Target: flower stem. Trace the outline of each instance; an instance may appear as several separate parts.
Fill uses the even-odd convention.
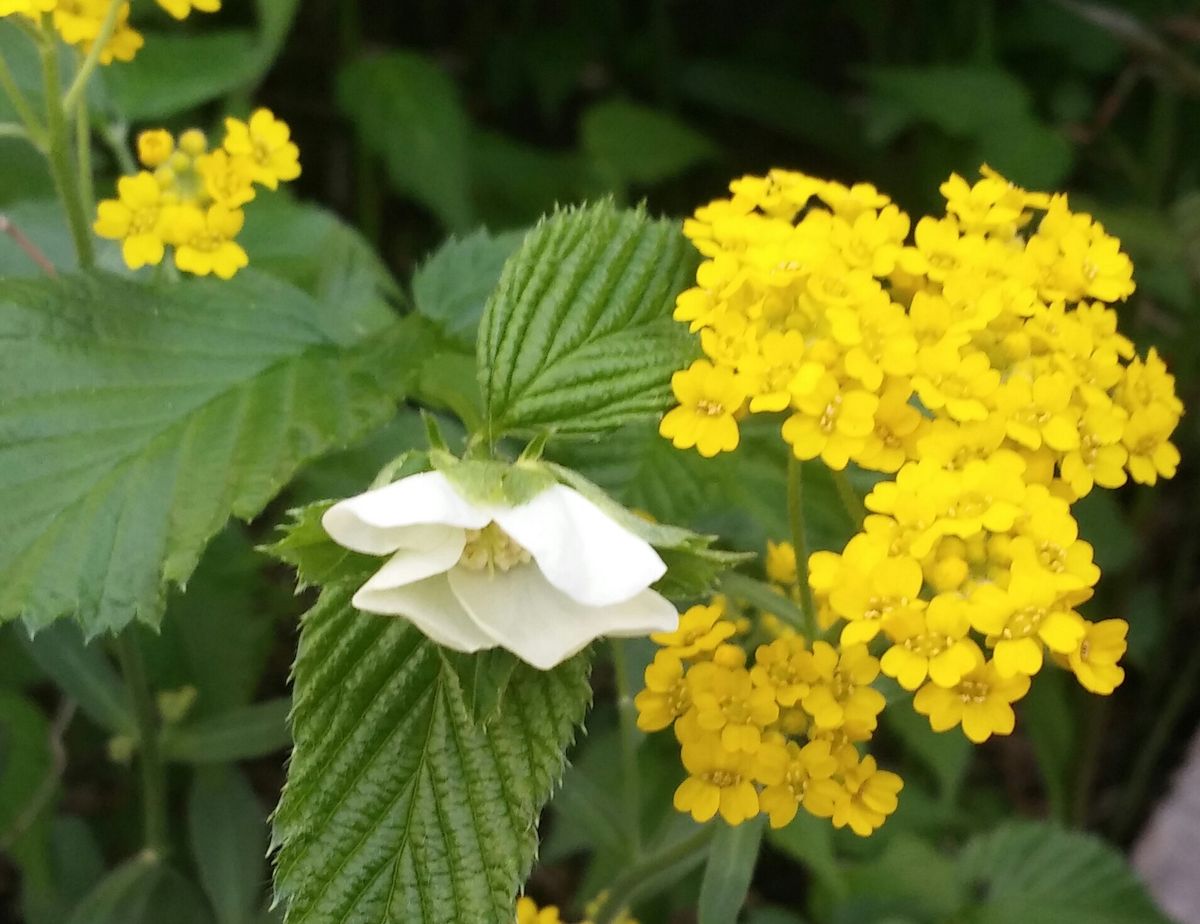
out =
[[[818,632],[814,602],[809,581],[808,562],[809,557],[803,511],[803,485],[802,464],[793,454],[789,453],[787,505],[789,522],[796,562],[796,583],[800,598],[801,608],[805,617],[806,629],[805,633],[810,643],[817,638]]]
[[[121,7],[126,0],[111,0],[96,37],[92,42],[90,50],[76,73],[71,85],[62,101],[62,110],[68,115],[72,114],[84,95],[90,77],[99,64],[102,53],[107,46],[114,32]]]
[[[863,501],[855,490],[848,477],[845,469],[832,472],[836,490],[840,499],[855,528],[861,528],[867,514]]]
[[[641,807],[637,753],[640,734],[636,724],[636,708],[633,702],[631,680],[628,661],[620,639],[611,639],[610,643],[617,693],[617,702],[620,732],[624,800],[627,810],[627,835],[633,858],[638,858],[642,853],[641,832]]]
[[[86,100],[76,109],[76,148],[80,194],[86,214],[94,214],[96,210],[93,180],[90,113]]]
[[[682,872],[699,862],[706,855],[717,828],[716,824],[705,824],[690,836],[674,843],[630,866],[611,883],[592,919],[593,924],[615,924],[624,912],[645,894],[652,892],[658,878],[669,875],[673,870]],[[677,877],[670,877],[664,885],[673,883]]]
[[[9,236],[25,254],[49,276],[56,276],[57,272],[55,267],[46,255],[25,235],[23,231],[12,222],[7,215],[0,213],[0,232]]]
[[[6,61],[0,55],[0,87],[9,100],[24,127],[26,133],[35,146],[44,150],[46,143],[46,131],[39,121],[32,106],[18,85]]]
[[[70,145],[62,102],[56,37],[50,16],[43,18],[43,36],[39,45],[46,99],[46,114],[48,138],[48,157],[57,192],[65,210],[80,267],[86,269],[93,265],[94,257],[90,231],[80,195],[78,179],[71,163]]]
[[[156,706],[149,686],[141,653],[132,631],[127,629],[116,637],[116,652],[125,682],[130,694],[138,727],[139,753],[142,787],[144,845],[147,852],[163,857],[168,850],[168,833],[165,767],[159,747],[159,720]]]

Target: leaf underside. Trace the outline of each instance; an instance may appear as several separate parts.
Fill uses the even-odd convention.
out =
[[[348,605],[354,584],[326,588],[317,604],[304,618],[296,667],[293,720],[295,747],[283,799],[275,817],[276,889],[287,906],[288,923],[342,921],[351,924],[445,924],[450,921],[477,924],[512,924],[516,892],[536,856],[536,818],[564,769],[564,753],[590,699],[585,655],[545,673],[518,664],[507,686],[501,708],[485,728],[475,724],[456,677],[435,646],[405,620],[361,614]]]

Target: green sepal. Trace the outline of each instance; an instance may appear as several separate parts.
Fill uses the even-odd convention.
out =
[[[526,462],[511,463],[492,459],[460,459],[447,452],[430,452],[430,460],[434,468],[445,476],[460,495],[472,503],[483,505],[513,507],[526,503],[555,483],[555,477],[538,463]]]
[[[288,511],[289,522],[278,527],[284,534],[282,538],[271,544],[260,546],[258,550],[293,567],[297,572],[298,589],[314,586],[322,587],[342,582],[362,584],[379,568],[381,559],[352,551],[339,545],[328,535],[321,522],[323,515],[336,501],[324,500]]]

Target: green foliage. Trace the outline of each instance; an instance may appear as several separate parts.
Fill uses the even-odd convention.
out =
[[[258,703],[234,708],[210,717],[199,719],[166,729],[162,738],[163,756],[169,760],[200,764],[234,762],[283,751],[291,741],[286,721],[290,704],[287,698],[278,698]]]
[[[628,101],[613,100],[595,105],[584,114],[580,127],[582,147],[601,169],[621,185],[642,184],[651,185],[676,176],[715,156],[716,148],[706,137],[672,116]]]
[[[663,410],[669,399],[669,372],[686,364],[692,352],[691,339],[670,317],[674,299],[694,271],[695,259],[674,223],[650,220],[642,210],[624,211],[602,204],[556,212],[530,232],[519,250],[511,257],[485,310],[481,326],[478,359],[490,436],[545,427],[564,434],[596,433]]]
[[[474,724],[454,673],[447,669],[435,646],[404,620],[363,615],[347,605],[354,587],[326,587],[319,602],[304,618],[295,672],[294,749],[287,788],[275,817],[276,887],[289,906],[287,921],[339,919],[363,922],[441,922],[451,907],[461,919],[486,924],[511,924],[515,895],[535,855],[535,819],[563,769],[563,753],[590,697],[585,655],[547,673],[516,667],[499,711],[485,731]]]
[[[115,734],[132,734],[136,728],[128,692],[99,642],[86,644],[78,627],[65,623],[60,623],[43,629],[30,639],[18,628],[28,653],[43,671],[79,703],[82,711],[101,727]]]
[[[454,83],[431,60],[416,54],[394,52],[384,55],[352,61],[338,76],[338,98],[341,108],[352,118],[364,146],[384,161],[393,187],[425,204],[450,230],[470,227],[473,216],[468,179],[468,122]]]
[[[165,601],[165,583],[187,581],[207,541],[232,514],[250,519],[282,488],[303,462],[380,424],[410,381],[405,369],[429,341],[419,324],[405,322],[376,332],[366,343],[347,342],[343,326],[325,323],[321,306],[296,289],[249,272],[229,283],[192,282],[157,291],[112,277],[88,276],[6,283],[1,308],[0,385],[9,399],[3,413],[10,440],[0,451],[5,474],[0,491],[11,524],[0,542],[0,618],[22,617],[34,630],[70,614],[91,634],[119,628],[135,618],[157,623]],[[97,414],[120,425],[96,426]],[[52,378],[31,371],[56,369]]]
[[[720,825],[710,847],[699,897],[698,914],[699,924],[735,924],[750,887],[767,819],[761,817],[737,826]]]
[[[248,924],[254,919],[261,902],[262,885],[265,880],[268,832],[265,815],[256,796],[243,775],[228,766],[217,766],[196,774],[188,798],[188,830],[191,847],[204,888],[215,914],[215,924]]]
[[[1166,924],[1168,919],[1150,901],[1141,885],[1115,849],[1093,836],[1033,822],[1012,822],[991,833],[980,836],[967,845],[959,861],[959,876],[974,885],[981,900],[972,920],[984,924]]]

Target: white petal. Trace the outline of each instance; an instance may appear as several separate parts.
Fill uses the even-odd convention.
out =
[[[529,564],[494,574],[455,567],[448,572],[448,582],[454,593],[477,624],[500,644],[534,667],[546,671],[581,650],[595,638],[606,635],[635,636],[657,631],[673,631],[678,625],[678,615],[673,605],[656,592],[646,590],[621,603],[596,608],[581,604],[550,584],[538,568]]]
[[[465,530],[454,527],[429,527],[441,531],[441,538],[435,537],[428,546],[418,549],[400,549],[362,586],[355,599],[361,602],[360,608],[368,609],[372,594],[401,587],[449,570],[460,558],[466,542]]]
[[[419,548],[430,543],[431,536],[424,526],[431,524],[480,529],[493,519],[490,512],[478,508],[461,498],[440,472],[425,472],[405,478],[384,487],[338,502],[323,515],[322,524],[331,537],[340,545],[365,554],[387,554],[399,548]]]
[[[549,582],[578,602],[591,606],[603,606],[631,599],[661,577],[667,568],[652,546],[620,525],[592,502],[574,490],[562,485],[553,485],[519,507],[494,511],[496,521],[510,536],[531,553]]]
[[[353,599],[354,606],[365,612],[401,616],[411,621],[427,636],[437,644],[459,651],[472,652],[496,646],[497,642],[481,630],[451,591],[445,575],[439,574],[424,580],[389,590],[371,592],[366,600],[360,600],[366,588],[360,589]]]

